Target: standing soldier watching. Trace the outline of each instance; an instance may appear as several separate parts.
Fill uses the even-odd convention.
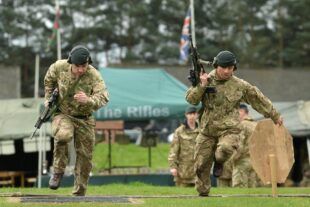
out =
[[[80,45],[72,49],[67,60],[59,60],[50,66],[44,79],[45,91],[45,105],[47,105],[47,101],[56,87],[59,91],[59,95],[57,103],[57,109],[54,115],[52,123],[52,131],[54,139],[53,173],[49,181],[49,188],[55,190],[60,186],[60,182],[63,176],[68,160],[68,144],[73,138],[76,154],[76,160],[74,172],[75,177],[74,182],[74,188],[72,192],[74,196],[85,196],[90,172],[92,168],[92,155],[95,139],[95,121],[92,113],[108,103],[109,99],[108,92],[99,72],[91,65],[92,61],[88,49]]]
[[[195,186],[195,177],[196,175],[194,169],[194,150],[196,142],[196,138],[199,132],[198,128],[197,119],[198,116],[197,109],[191,106],[186,109],[185,113],[186,119],[184,123],[179,127],[175,131],[168,158],[170,169],[171,174],[173,175],[175,180],[176,186],[185,187]]]
[[[250,161],[249,146],[249,139],[253,132],[257,124],[249,115],[249,111],[247,105],[241,102],[239,110],[239,117],[241,122],[240,126],[242,130],[242,136],[240,136],[239,145],[239,149],[233,154],[232,158],[233,162],[232,185],[234,187],[257,187],[262,186],[262,183],[254,170]]]
[[[222,165],[238,148],[238,143],[241,130],[239,125],[240,123],[238,110],[240,102],[244,102],[249,104],[257,111],[261,113],[266,117],[270,118],[277,124],[282,125],[283,119],[273,106],[270,100],[261,93],[259,89],[245,81],[234,76],[233,73],[237,68],[237,61],[234,54],[228,51],[222,51],[214,58],[213,65],[215,69],[208,74],[204,73],[200,73],[200,83],[194,87],[192,86],[187,90],[186,99],[190,104],[196,105],[202,102],[203,107],[203,112],[200,123],[200,131],[196,140],[195,155],[195,170],[197,175],[196,188],[200,196],[208,196],[211,187],[210,182],[210,171],[214,157],[216,161],[214,175],[221,176]],[[212,93],[208,92],[207,87],[213,87]]]

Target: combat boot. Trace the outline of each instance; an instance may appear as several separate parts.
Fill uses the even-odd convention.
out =
[[[86,188],[82,185],[76,185],[75,184],[74,189],[72,192],[72,196],[85,196],[86,192]]]
[[[210,195],[207,193],[199,193],[199,197],[208,197]]]
[[[53,173],[49,181],[49,188],[55,190],[59,188],[61,180],[63,176],[63,173]]]
[[[215,161],[214,163],[213,170],[213,175],[216,177],[220,177],[222,175],[223,171],[223,164],[221,163],[219,163]]]

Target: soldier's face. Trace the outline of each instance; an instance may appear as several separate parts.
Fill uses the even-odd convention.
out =
[[[196,121],[198,117],[198,113],[196,112],[192,112],[194,113],[186,113],[185,115],[187,120],[191,122],[195,122]]]
[[[245,116],[246,118],[247,112],[243,109],[239,109],[239,117],[240,121],[244,120]]]
[[[224,80],[225,80],[229,79],[232,75],[234,70],[234,66],[226,66],[228,67],[217,66],[216,71],[216,73],[219,79]]]
[[[88,63],[87,63],[80,65],[72,64],[72,73],[77,76],[81,76],[82,75],[87,71]]]

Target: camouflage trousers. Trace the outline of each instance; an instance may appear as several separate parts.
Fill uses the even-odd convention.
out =
[[[89,177],[90,172],[92,168],[92,162],[91,164],[93,150],[95,141],[95,130],[94,132],[95,123],[94,119],[90,118],[86,120],[81,119],[77,119],[63,114],[58,114],[53,118],[52,127],[52,131],[54,138],[54,147],[53,168],[55,173],[64,173],[66,166],[68,162],[68,146],[69,142],[73,139],[76,153],[76,157],[74,173],[75,177],[74,182],[74,188],[72,192],[75,195],[85,195]]]
[[[254,187],[258,187],[263,185],[262,181],[261,181],[256,173],[253,168],[251,164],[249,156],[244,158],[242,158],[234,162],[232,178],[232,183],[233,187],[247,187],[249,188]]]
[[[176,178],[174,180],[177,187],[193,187],[195,186],[195,182],[193,178],[193,180],[187,180],[189,179],[185,180],[178,177],[174,177]]]
[[[210,172],[212,164],[214,160],[214,155],[217,162],[222,163],[229,159],[236,149],[238,148],[239,134],[231,133],[223,133],[223,135],[219,137],[213,137],[209,136],[199,133],[196,139],[195,156],[195,171],[197,176],[195,184],[196,189],[199,194],[208,194],[210,190],[211,186],[210,177]]]

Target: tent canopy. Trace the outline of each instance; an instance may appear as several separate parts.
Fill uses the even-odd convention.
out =
[[[114,120],[118,119],[129,120],[147,120],[154,119],[183,118],[185,109],[188,105],[185,99],[186,86],[163,70],[159,69],[151,69],[147,70],[139,69],[131,69],[101,68],[100,71],[107,85],[110,96],[110,101],[107,106],[102,108],[95,113],[97,120]],[[29,137],[34,129],[34,125],[39,115],[39,110],[43,103],[43,99],[37,99],[29,98],[27,99],[18,99],[0,100],[0,139],[17,139]],[[310,136],[310,101],[297,101],[295,102],[274,102],[276,108],[282,115],[284,119],[284,124],[294,137]],[[250,115],[256,120],[264,118],[258,113],[250,107]],[[51,130],[50,123],[45,123],[42,127],[46,127],[48,136],[51,134]]]
[[[22,138],[29,137],[35,129],[34,126],[39,116],[40,107],[44,101],[43,98],[38,99],[30,98],[25,99],[18,99],[0,100],[0,107],[1,108],[0,115],[0,139],[18,139]],[[46,123],[42,125],[42,128],[46,126],[47,132],[49,134],[51,134],[50,123]],[[37,133],[38,135],[39,131],[38,129]]]
[[[149,69],[145,70],[141,69],[131,69],[109,68],[101,68],[100,72],[107,86],[110,96],[110,101],[107,106],[103,107],[95,113],[96,120],[113,120],[120,119],[128,121],[129,120],[144,120],[155,119],[178,118],[183,118],[185,109],[188,105],[185,99],[185,95],[187,88],[184,84],[163,70],[161,69]]]
[[[129,120],[144,120],[155,119],[178,118],[183,118],[185,109],[188,105],[185,99],[186,86],[163,70],[159,69],[141,70],[143,69],[120,69],[102,68],[100,71],[108,88],[110,95],[110,101],[107,106],[100,109],[95,114],[97,120],[114,120],[118,119]],[[40,108],[44,102],[43,98],[37,99],[27,98],[25,99],[16,99],[0,100],[0,139],[4,140],[11,139],[19,139],[29,137],[34,130],[34,126],[40,114]],[[51,124],[48,122],[43,124],[41,128],[46,128],[47,135],[51,135]],[[40,134],[38,129],[37,134]]]
[[[310,101],[297,101],[295,102],[275,102],[274,104],[275,108],[279,111],[284,119],[284,124],[287,128],[291,134],[292,136],[299,137],[310,136]],[[259,120],[264,118],[263,116],[250,107],[249,108],[249,112],[250,116],[256,120]]]

